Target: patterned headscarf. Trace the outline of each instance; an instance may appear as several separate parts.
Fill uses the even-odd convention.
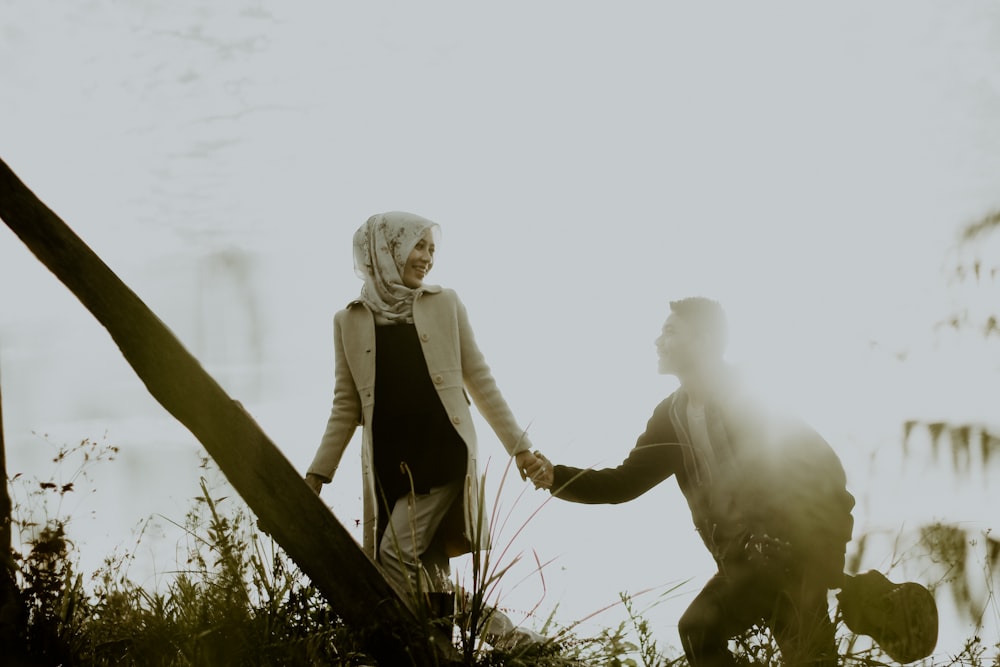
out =
[[[438,224],[424,218],[407,212],[388,212],[371,216],[354,234],[354,258],[355,272],[364,282],[360,299],[371,308],[380,321],[413,323],[412,312],[415,290],[403,285],[402,272],[409,255],[428,228],[438,231]]]

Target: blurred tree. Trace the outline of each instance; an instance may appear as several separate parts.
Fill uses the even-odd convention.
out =
[[[962,387],[966,397],[986,393],[1000,399],[1000,344],[1000,210],[965,226],[960,232],[958,241],[946,259],[947,285],[951,301],[949,313],[934,325],[940,337],[954,339],[957,349],[971,351],[977,366],[985,372],[986,384]],[[989,530],[936,522],[919,527],[919,541],[936,565],[943,585],[951,590],[959,610],[969,620],[980,626],[1000,574],[1000,542]],[[916,455],[912,442],[919,434],[929,442],[931,463],[939,465],[943,450],[947,450],[948,464],[955,475],[967,477],[974,472],[981,473],[985,488],[990,484],[990,467],[1000,462],[1000,424],[989,422],[996,414],[988,411],[980,420],[912,419],[903,423],[902,444],[905,459]],[[970,563],[977,559],[981,561],[981,571]],[[985,590],[981,580],[985,574]]]
[[[959,240],[947,260],[949,274],[947,280],[951,298],[951,311],[934,325],[939,334],[960,337],[967,346],[973,337],[990,345],[982,348],[996,350],[994,336],[1000,339],[1000,231],[1000,210],[964,227],[960,232]],[[903,452],[909,454],[910,438],[921,428],[929,435],[933,457],[937,458],[942,444],[942,436],[946,435],[953,468],[956,473],[969,472],[974,453],[984,468],[1000,456],[1000,428],[996,424],[976,423],[953,423],[936,419],[924,421],[913,419],[903,424]],[[993,355],[987,355],[981,362],[988,366]],[[986,391],[987,387],[973,387],[970,391]],[[1000,372],[1000,363],[990,370],[996,373]],[[1000,357],[995,357],[994,362],[1000,362]]]

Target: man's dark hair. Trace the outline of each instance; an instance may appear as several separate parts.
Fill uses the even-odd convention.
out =
[[[669,306],[672,313],[692,324],[698,336],[707,339],[712,348],[721,356],[725,350],[728,340],[728,325],[725,313],[721,305],[717,301],[703,297],[690,297],[670,302]]]

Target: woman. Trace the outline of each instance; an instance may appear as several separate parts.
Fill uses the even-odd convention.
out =
[[[487,537],[474,533],[470,524],[478,515],[477,445],[468,399],[469,395],[510,455],[515,456],[520,474],[535,461],[526,433],[517,425],[472,335],[465,308],[454,291],[423,283],[434,262],[437,224],[412,213],[392,212],[372,216],[354,235],[354,269],[364,282],[360,297],[334,316],[336,362],[334,400],[325,433],[305,480],[316,493],[331,480],[358,423],[363,424],[362,467],[364,479],[364,550],[380,564],[387,578],[408,602],[418,593],[447,593],[451,590],[449,558],[480,547],[473,541]]]

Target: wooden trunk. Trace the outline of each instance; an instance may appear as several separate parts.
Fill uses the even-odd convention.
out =
[[[200,441],[264,527],[321,592],[347,625],[366,637],[367,650],[383,665],[457,665],[457,651],[441,633],[429,631],[418,622],[341,524],[239,403],[231,399],[139,297],[53,212],[26,187],[6,164],[0,159],[0,216],[36,257],[60,279],[108,331],[152,396]]]

